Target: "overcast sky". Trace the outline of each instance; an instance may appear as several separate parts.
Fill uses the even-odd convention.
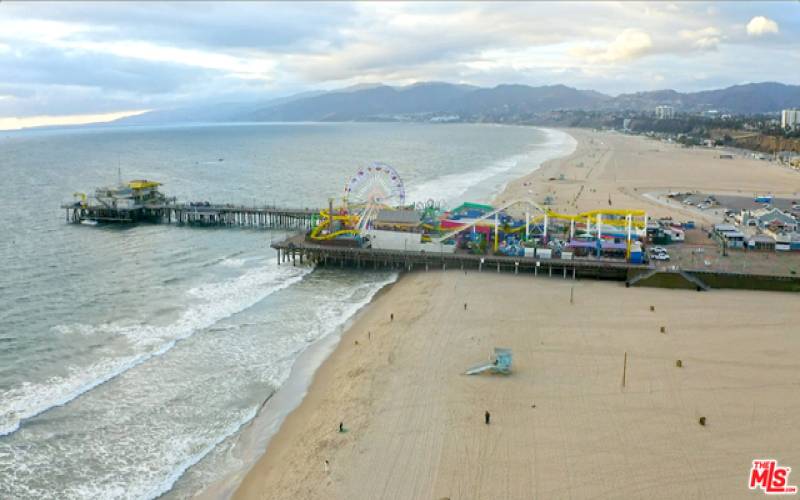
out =
[[[117,114],[145,109],[157,109],[204,101],[267,99],[307,90],[329,89],[367,82],[398,84],[435,80],[491,86],[500,83],[563,84],[612,94],[666,88],[688,91],[722,87],[747,82],[772,81],[800,84],[800,2],[673,3],[453,3],[233,3],[0,2],[0,120],[29,117],[75,115]]]

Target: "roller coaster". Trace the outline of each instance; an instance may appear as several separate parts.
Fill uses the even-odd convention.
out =
[[[521,205],[526,206],[525,224],[514,228],[510,228],[504,232],[514,233],[519,232],[524,228],[526,232],[526,240],[530,235],[530,225],[542,222],[545,237],[550,219],[570,221],[570,236],[574,236],[576,222],[585,222],[588,231],[594,220],[596,233],[598,228],[602,231],[603,224],[628,229],[627,239],[631,239],[634,229],[641,231],[645,229],[647,224],[647,214],[644,210],[630,209],[600,209],[574,214],[564,214],[543,208],[537,204],[528,200],[515,200],[447,232],[436,238],[431,238],[437,242],[443,242],[472,227],[483,225],[494,225],[496,229],[495,234],[499,232],[500,227],[498,216],[514,206]],[[538,212],[539,213],[531,217],[530,210]]]
[[[569,225],[569,237],[572,241],[576,236],[576,228],[583,231],[578,237],[590,236],[598,242],[598,254],[605,245],[603,238],[625,239],[626,255],[630,255],[632,241],[643,236],[647,226],[648,216],[644,210],[632,209],[600,209],[571,214],[560,213],[541,206],[529,200],[514,200],[496,208],[485,205],[468,204],[462,205],[475,214],[463,219],[461,215],[443,211],[432,203],[418,207],[404,205],[405,197],[404,188],[397,172],[387,164],[377,163],[359,170],[346,185],[343,205],[336,214],[331,201],[328,209],[320,211],[320,221],[315,224],[309,235],[312,240],[327,241],[339,238],[357,238],[372,228],[370,224],[380,211],[401,209],[416,210],[419,216],[417,227],[423,231],[422,241],[437,244],[450,244],[456,236],[470,229],[477,228],[488,237],[493,233],[493,251],[498,252],[500,234],[517,236],[519,241],[529,241],[533,235],[532,227],[538,231],[538,238],[548,242],[548,232],[557,227],[559,231],[565,231],[564,222]],[[510,209],[523,206],[525,213],[523,218],[514,218],[509,215]]]
[[[355,236],[359,235],[361,231],[359,225],[361,218],[359,215],[350,214],[330,215],[329,210],[321,210],[320,214],[322,221],[315,225],[310,234],[310,238],[321,241],[330,240],[344,236]],[[346,226],[351,227],[334,231],[329,231],[333,226],[333,221],[340,221]],[[324,233],[327,228],[328,232]]]

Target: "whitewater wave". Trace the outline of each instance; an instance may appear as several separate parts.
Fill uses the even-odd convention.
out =
[[[424,202],[430,199],[437,201],[443,200],[449,204],[465,194],[469,189],[486,181],[496,176],[507,172],[517,167],[520,161],[525,158],[526,154],[521,154],[496,162],[487,168],[470,172],[444,175],[411,187],[406,199],[416,202]]]
[[[40,383],[25,382],[0,395],[0,436],[15,432],[22,421],[40,414],[54,407],[61,406],[100,385],[153,358],[164,354],[174,347],[176,343],[224,319],[251,307],[273,293],[288,287],[304,278],[313,269],[304,267],[277,267],[273,259],[262,267],[249,270],[237,278],[223,282],[204,285],[188,290],[187,294],[196,300],[177,321],[167,326],[107,324],[85,328],[88,334],[99,332],[110,333],[124,336],[138,353],[134,355],[111,357],[83,367],[72,367],[66,376],[52,378]],[[74,327],[62,325],[56,329],[64,332],[75,331]]]
[[[277,363],[273,360],[270,367],[264,367],[264,371],[268,372],[269,386],[281,388],[290,376],[295,362],[313,343],[333,335],[341,334],[358,312],[372,301],[374,297],[381,289],[397,280],[398,274],[393,272],[387,279],[377,282],[356,285],[345,298],[336,300],[329,296],[322,305],[310,313],[314,316],[308,322],[309,330],[303,334],[301,343],[297,344],[294,349],[282,356],[282,362]],[[175,470],[171,471],[163,481],[153,486],[141,487],[146,494],[136,495],[137,498],[155,498],[173,489],[176,483],[189,468],[201,463],[205,457],[212,453],[223,454],[233,446],[247,446],[252,444],[235,441],[239,430],[256,417],[264,404],[249,408],[244,419],[231,424],[228,429],[233,431],[225,433],[211,445],[204,447],[202,452],[179,461]],[[213,465],[205,464],[199,465],[209,470],[200,474],[204,479],[202,487],[220,478],[219,462]],[[200,484],[195,484],[195,492],[202,488]],[[236,462],[236,467],[242,467],[242,462]],[[273,433],[277,431],[277,426],[271,429]],[[218,446],[222,451],[215,452]]]
[[[410,188],[407,194],[407,200],[414,202],[425,202],[430,199],[440,202],[444,201],[446,206],[452,205],[473,188],[483,185],[491,184],[492,179],[496,179],[497,183],[489,189],[480,193],[484,196],[492,197],[503,190],[508,180],[508,174],[512,173],[521,166],[530,164],[530,168],[525,173],[531,173],[540,167],[542,163],[550,159],[569,154],[575,149],[577,143],[572,137],[565,133],[549,129],[538,129],[545,134],[544,141],[535,145],[534,149],[527,152],[511,156],[495,162],[485,168],[468,172],[444,175],[421,183]],[[489,198],[482,200],[474,200],[489,202]]]
[[[235,258],[226,258],[220,262],[220,265],[224,267],[237,268],[243,267],[247,263],[247,259]]]
[[[145,499],[158,498],[173,489],[178,481],[192,468],[201,467],[202,471],[194,475],[206,484],[219,478],[220,468],[242,466],[241,460],[229,456],[231,448],[248,444],[238,442],[236,437],[244,426],[256,418],[263,406],[263,402],[243,408],[232,409],[225,414],[226,422],[212,433],[184,432],[178,430],[156,448],[147,450],[150,454],[149,468],[143,469],[136,466],[118,471],[127,479],[124,483],[113,480],[110,471],[106,472],[97,479],[70,485],[60,493],[60,498],[100,498]],[[286,382],[296,361],[314,342],[341,332],[358,311],[371,301],[377,292],[398,277],[394,272],[385,279],[351,285],[344,294],[333,293],[320,297],[315,307],[309,309],[307,318],[308,330],[299,330],[283,341],[276,339],[275,345],[279,352],[273,357],[266,358],[264,367],[257,369],[270,387],[280,387]],[[215,285],[204,285],[191,290],[192,297],[219,297],[220,293],[214,292]],[[48,497],[50,492],[42,491],[33,496]],[[193,483],[191,488],[196,488],[198,483]],[[183,491],[176,496],[184,497]]]
[[[89,498],[144,499],[152,499],[157,498],[170,491],[175,483],[188,469],[196,464],[227,439],[239,432],[239,430],[256,416],[258,408],[253,408],[238,412],[238,416],[213,440],[207,443],[195,452],[185,456],[175,458],[176,467],[161,481],[149,484],[145,483],[129,485],[117,485],[109,487],[105,484],[87,483],[72,487],[65,491],[65,497],[78,499]],[[177,441],[166,444],[163,449],[174,454],[191,447],[185,442]]]

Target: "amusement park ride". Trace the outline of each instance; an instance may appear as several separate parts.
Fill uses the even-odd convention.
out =
[[[364,168],[360,168],[356,174],[348,180],[345,186],[341,208],[333,215],[332,199],[327,210],[320,211],[321,222],[315,226],[310,235],[313,240],[330,240],[341,237],[352,237],[361,235],[375,217],[380,209],[402,207],[405,202],[405,192],[404,185],[398,173],[389,165],[376,162]]]
[[[556,244],[567,249],[600,256],[607,252],[622,254],[628,259],[636,259],[641,253],[640,242],[646,234],[648,218],[644,210],[604,209],[572,214],[558,213],[529,200],[515,200],[497,208],[486,205],[467,203],[448,211],[431,200],[424,204],[406,205],[405,189],[401,177],[393,167],[383,163],[375,163],[359,169],[346,183],[341,206],[334,208],[332,199],[327,210],[322,210],[309,235],[310,239],[320,242],[339,242],[368,247],[375,236],[379,215],[385,217],[393,211],[404,214],[406,220],[411,212],[412,222],[401,227],[399,237],[415,235],[425,251],[454,251],[456,245],[465,248],[465,240],[480,241],[485,252],[490,245],[493,252],[522,255],[526,247],[538,247]],[[525,215],[514,219],[512,212]],[[398,250],[411,248],[400,246]]]

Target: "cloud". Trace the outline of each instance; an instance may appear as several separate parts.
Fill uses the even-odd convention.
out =
[[[0,85],[67,85],[100,88],[110,92],[124,91],[136,94],[159,94],[180,91],[182,87],[193,82],[211,79],[217,76],[216,72],[202,68],[187,68],[178,63],[169,64],[137,59],[118,57],[108,53],[95,53],[84,51],[71,51],[66,54],[57,48],[52,47],[26,46],[15,49],[14,53],[0,53],[0,72],[3,76]]]
[[[625,29],[610,43],[604,47],[595,45],[591,46],[585,45],[576,47],[571,50],[571,54],[592,63],[614,63],[633,60],[644,56],[651,52],[653,47],[653,42],[651,36],[646,32],[636,29]]]
[[[752,18],[746,26],[747,34],[750,36],[761,36],[769,34],[777,34],[779,31],[779,26],[775,21],[763,16],[757,16]]]
[[[650,3],[617,2],[467,3],[446,2],[216,3],[165,2],[156,4],[76,2],[28,3],[3,2],[0,7],[0,95],[15,97],[0,99],[0,117],[105,113],[117,110],[173,107],[208,102],[262,100],[308,90],[337,88],[358,83],[382,82],[394,85],[439,79],[490,86],[505,82],[543,85],[560,83],[612,93],[668,87],[697,90],[702,85],[771,79],[800,84],[796,63],[800,60],[800,25],[784,16],[785,4],[706,3],[702,2]],[[784,43],[766,45],[753,38],[753,30],[770,34],[770,19],[780,19]],[[692,83],[702,71],[710,76],[701,83]],[[753,19],[750,30],[743,29],[742,20]],[[747,65],[739,64],[746,58],[755,61]]]
[[[716,50],[722,39],[722,35],[720,30],[714,27],[706,27],[706,28],[695,30],[682,30],[679,32],[679,36],[690,44],[692,49],[703,50]]]

